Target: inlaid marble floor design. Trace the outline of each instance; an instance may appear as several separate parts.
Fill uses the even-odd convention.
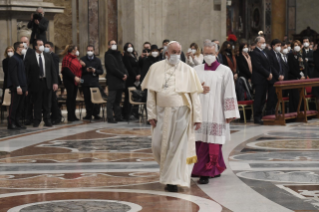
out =
[[[153,158],[151,148],[151,130],[149,126],[133,123],[129,124],[123,123],[112,125],[102,122],[91,123],[85,122],[79,122],[72,125],[62,125],[51,129],[43,128],[12,133],[0,127],[0,212],[54,212],[58,211],[73,212],[89,211],[118,212],[168,212],[172,211],[185,212],[260,212],[269,211],[274,212],[297,211],[319,211],[319,138],[318,133],[319,121],[314,120],[306,124],[294,123],[284,127],[277,127],[236,124],[231,124],[232,140],[223,146],[223,151],[227,169],[220,178],[211,179],[209,185],[197,185],[198,178],[192,178],[191,188],[181,188],[179,193],[171,193],[164,191],[164,185],[159,184],[159,167]]]

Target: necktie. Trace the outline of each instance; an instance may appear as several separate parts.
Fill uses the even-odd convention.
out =
[[[43,77],[44,75],[43,63],[42,58],[40,53],[39,56],[39,63],[40,73],[40,77]]]
[[[282,65],[280,59],[279,53],[276,53],[277,60],[279,64],[280,70],[279,69],[279,74],[282,75]]]
[[[265,52],[263,51],[261,51],[264,55],[267,59],[268,58]]]

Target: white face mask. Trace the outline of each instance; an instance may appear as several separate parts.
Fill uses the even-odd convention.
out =
[[[45,46],[39,46],[38,50],[41,52],[43,52],[45,48],[43,47]]]
[[[281,50],[281,47],[276,47],[275,50],[278,54]]]
[[[265,43],[261,45],[261,49],[263,49],[263,51],[266,47],[266,43]]]
[[[27,43],[23,43],[24,47],[24,48],[28,48],[28,47]]]
[[[243,48],[243,50],[242,51],[246,53],[248,53],[249,49],[247,48]]]
[[[44,49],[45,54],[46,53],[50,53],[50,48],[46,47]]]
[[[235,48],[234,44],[232,47],[233,51]]]
[[[7,53],[8,57],[11,57],[15,54],[13,52],[9,52]]]
[[[210,66],[212,65],[212,62],[213,64],[216,60],[216,56],[210,55],[205,55],[204,58],[206,64]]]
[[[76,51],[75,55],[78,56],[80,55],[80,52],[78,51]]]
[[[93,51],[87,51],[87,55],[90,57],[92,57],[94,55]]]
[[[197,50],[193,49],[191,50],[192,54],[194,54],[198,51]]]
[[[115,44],[111,46],[112,51],[113,50],[117,50],[117,44],[116,46]]]
[[[151,55],[154,57],[156,57],[160,54],[156,51],[152,52],[151,51]]]
[[[188,53],[191,53],[192,51],[192,49],[190,47],[188,50]]]
[[[291,47],[287,47],[289,53],[291,51]]]
[[[284,55],[288,54],[288,49],[283,49],[283,54],[286,54]]]
[[[21,52],[22,55],[25,55],[27,51],[26,49],[23,49]]]
[[[179,63],[180,59],[180,55],[178,54],[174,54],[170,55],[170,58],[168,60],[171,65],[175,65]]]
[[[302,45],[304,45],[304,47],[308,48],[309,47],[309,43],[307,42],[306,42]]]
[[[294,49],[295,52],[299,52],[301,48],[299,47],[301,46],[295,46]]]
[[[127,52],[132,53],[133,52],[133,48],[132,47],[128,47],[127,50]]]

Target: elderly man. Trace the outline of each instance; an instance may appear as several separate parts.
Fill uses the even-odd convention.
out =
[[[201,82],[210,87],[212,91],[207,94],[201,94],[200,99],[202,107],[202,112],[203,122],[200,130],[196,131],[196,148],[198,160],[194,167],[193,176],[200,177],[199,184],[207,184],[210,177],[218,177],[226,168],[223,158],[221,149],[223,144],[230,139],[230,133],[229,124],[231,121],[240,117],[238,109],[234,81],[232,72],[229,67],[220,64],[216,59],[218,48],[217,44],[213,42],[208,42],[204,41],[204,57],[205,63],[194,68]]]
[[[31,19],[28,24],[27,27],[30,29],[32,29],[31,39],[30,41],[32,45],[33,43],[33,48],[35,49],[37,39],[38,40],[42,40],[45,44],[47,40],[46,33],[46,32],[48,28],[49,22],[45,17],[44,19],[44,9],[40,7],[38,8],[37,9],[35,15],[33,12],[31,15]]]
[[[160,183],[167,184],[166,189],[171,192],[178,192],[178,186],[190,187],[190,179],[193,166],[197,161],[195,146],[195,142],[194,127],[196,131],[200,128],[202,119],[201,114],[201,106],[198,94],[204,91],[197,76],[193,68],[180,61],[181,46],[177,41],[173,41],[168,44],[168,48],[166,53],[167,59],[156,63],[151,66],[142,84],[143,90],[148,89],[147,107],[148,115],[148,119],[153,128],[152,137],[152,149],[156,160],[160,165]]]

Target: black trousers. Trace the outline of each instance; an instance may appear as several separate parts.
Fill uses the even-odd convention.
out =
[[[21,117],[21,113],[24,106],[25,93],[21,94],[23,95],[18,95],[16,89],[10,89],[11,91],[11,103],[9,108],[8,123],[9,125],[19,123],[19,121]]]
[[[25,99],[25,105],[26,103],[25,112],[25,116],[26,120],[33,121],[34,117],[33,116],[34,109],[33,106],[34,108],[32,95],[31,91],[28,96]]]
[[[108,120],[112,120],[113,118],[113,113],[114,111],[115,118],[118,120],[122,119],[122,117],[120,105],[122,97],[123,90],[111,90],[113,91],[109,91],[108,99],[107,104],[107,118]]]
[[[61,110],[58,104],[58,100],[57,97],[56,92],[52,91],[52,97],[51,102],[52,100],[51,111],[51,120],[54,121],[61,120],[62,116]]]
[[[40,84],[41,88],[36,92],[32,92],[32,98],[34,106],[34,121],[39,123],[42,119],[42,110],[43,112],[43,118],[44,122],[46,122],[50,121],[51,105],[52,93],[52,89],[48,89],[46,79],[42,79],[41,81],[40,79]]]
[[[275,114],[275,110],[278,99],[276,94],[276,90],[273,84],[269,83],[268,84],[268,96],[266,108],[266,115],[273,115]]]
[[[255,87],[255,98],[253,108],[254,106],[254,119],[255,121],[263,119],[262,118],[262,113],[263,107],[265,103],[267,93],[268,85],[267,83],[262,83],[264,84],[256,84]]]
[[[92,87],[88,86],[83,86],[82,89],[84,96],[85,103],[86,109],[86,116],[88,117],[92,117],[92,114],[95,117],[99,115],[100,111],[100,105],[93,104],[91,101],[91,97],[90,88]]]
[[[74,81],[69,80],[65,78],[64,79],[66,80],[63,80],[65,88],[66,88],[67,92],[67,98],[66,102],[68,114],[68,120],[70,120],[71,121],[76,119],[75,111],[76,109],[76,98],[78,90],[78,85],[77,87],[74,83]]]

